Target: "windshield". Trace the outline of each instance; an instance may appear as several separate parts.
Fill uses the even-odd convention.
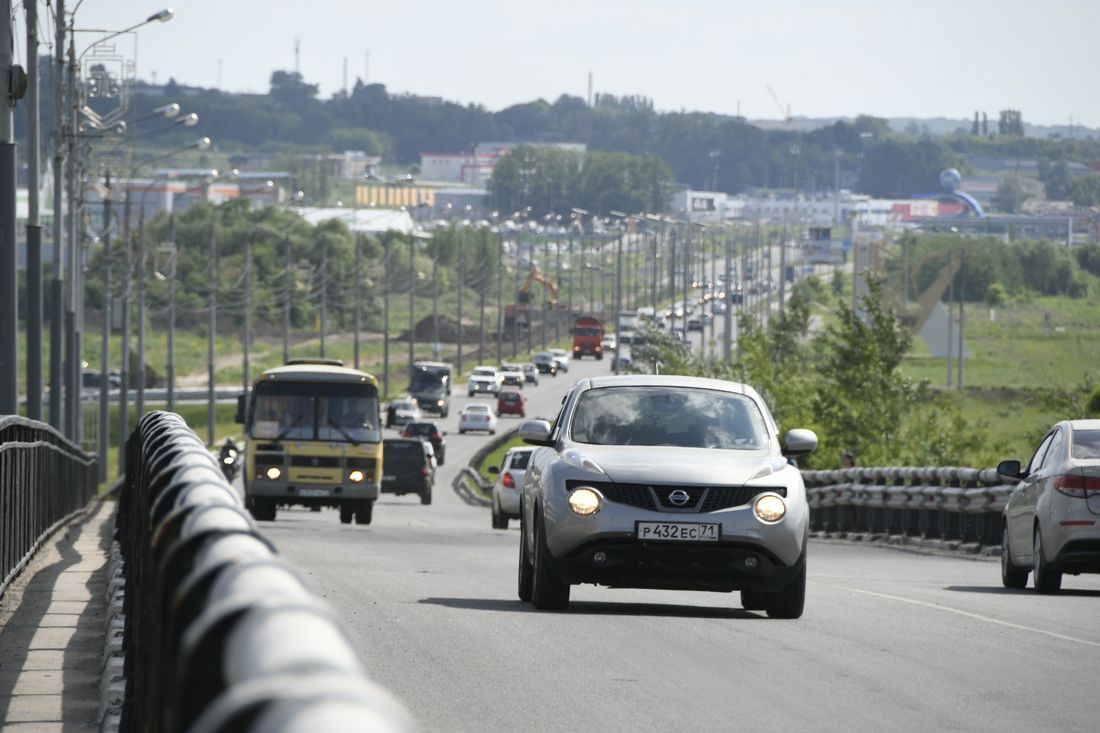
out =
[[[421,367],[416,367],[412,373],[411,386],[411,391],[422,392],[444,392],[449,382],[449,372],[441,368]]]
[[[377,390],[370,384],[305,382],[286,381],[282,382],[261,382],[255,387],[250,434],[253,438],[300,440],[318,440],[334,442],[378,442],[381,438],[379,430]]]
[[[472,373],[472,376],[487,377],[496,377],[496,370],[489,368],[475,368]]]
[[[765,448],[768,442],[768,435],[763,416],[753,401],[742,395],[722,391],[677,387],[638,386],[592,389],[582,395],[577,405],[571,425],[572,439],[577,442],[604,445],[671,446],[736,450],[753,450]]]

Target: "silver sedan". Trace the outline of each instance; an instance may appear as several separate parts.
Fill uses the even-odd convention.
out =
[[[1018,460],[1001,461],[997,469],[1002,476],[1019,481],[1007,502],[1003,518],[1002,553],[1002,580],[1005,587],[1024,588],[1030,571],[1033,576],[1034,589],[1042,594],[1058,593],[1064,574],[1100,573],[1100,420],[1074,420],[1059,422],[1047,433],[1024,470]]]
[[[766,611],[771,617],[798,618],[803,612],[806,576],[806,543],[809,513],[801,474],[787,459],[814,451],[818,440],[810,430],[790,430],[781,449],[776,424],[763,400],[750,386],[717,380],[668,376],[624,376],[583,379],[570,390],[553,425],[540,419],[523,423],[519,433],[526,442],[540,446],[531,457],[521,494],[518,596],[541,610],[567,607],[571,585],[585,583],[619,587],[740,592],[745,609]]]

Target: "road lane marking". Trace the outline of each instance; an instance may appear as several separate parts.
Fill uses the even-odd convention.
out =
[[[1100,642],[1092,641],[1069,636],[1050,631],[1022,625],[997,619],[935,603],[871,591],[826,583],[815,582],[815,584],[832,588],[913,605],[934,609],[985,622],[1021,631],[1033,633],[1068,642],[1100,647]]]

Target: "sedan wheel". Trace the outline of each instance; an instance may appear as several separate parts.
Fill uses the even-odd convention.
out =
[[[499,509],[496,503],[494,502],[491,509],[491,525],[493,529],[508,529],[508,517],[504,515]]]
[[[1037,526],[1034,535],[1034,557],[1033,582],[1035,590],[1040,594],[1055,594],[1060,591],[1063,574],[1050,568],[1046,563],[1041,533]]]
[[[806,584],[806,561],[804,553],[801,563],[801,567],[795,579],[784,589],[774,594],[770,594],[766,601],[765,610],[769,618],[786,619],[797,619],[803,615]]]
[[[1021,589],[1026,587],[1029,572],[1018,568],[1012,563],[1007,525],[1003,530],[1002,538],[1001,559],[1002,583],[1005,588],[1014,588]]]
[[[521,601],[530,602],[532,598],[533,572],[527,546],[525,528],[522,509],[521,508],[520,523],[520,543],[517,574],[518,596]]]
[[[541,610],[564,610],[568,607],[570,592],[570,584],[563,581],[556,575],[551,567],[543,520],[540,516],[536,521],[534,544],[534,564],[531,599],[535,608]]]

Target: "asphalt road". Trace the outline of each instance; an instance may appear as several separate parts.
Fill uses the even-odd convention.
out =
[[[740,609],[737,595],[575,587],[567,613],[539,613],[515,598],[518,530],[492,531],[488,508],[468,506],[449,489],[452,476],[486,438],[456,433],[456,414],[468,398],[462,394],[448,421],[447,464],[440,469],[433,505],[422,507],[415,496],[381,499],[371,526],[339,525],[336,512],[283,511],[262,529],[345,621],[372,677],[400,696],[425,731],[862,730],[1093,731],[1098,728],[1094,696],[1100,668],[1100,576],[1066,577],[1066,593],[1053,597],[1001,589],[996,562],[923,555],[858,545],[810,543],[807,611],[800,621],[778,621]],[[580,376],[609,373],[609,361],[586,361],[528,391],[529,414],[552,417],[567,387]]]

